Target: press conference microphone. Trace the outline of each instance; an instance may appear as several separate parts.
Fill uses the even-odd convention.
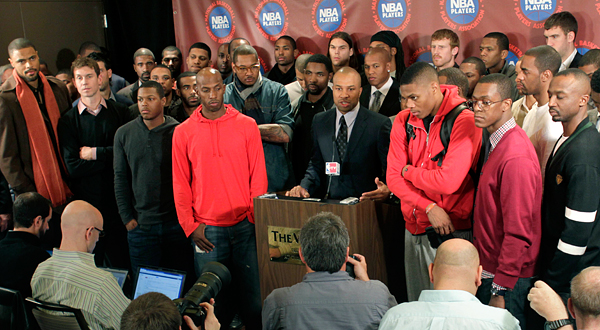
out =
[[[329,193],[330,192],[331,178],[333,176],[330,172],[330,174],[328,174],[328,185],[326,194],[324,198],[324,199],[328,199]],[[335,158],[335,149],[336,137],[334,134],[332,137],[332,146],[333,144],[332,153],[332,158],[331,162],[333,162]]]

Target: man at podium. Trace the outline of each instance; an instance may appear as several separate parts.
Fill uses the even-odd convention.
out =
[[[335,107],[327,111],[316,114],[313,120],[313,133],[314,153],[309,164],[304,178],[299,185],[291,189],[286,195],[294,197],[323,197],[333,199],[343,199],[349,197],[360,197],[361,199],[384,200],[390,198],[390,191],[385,183],[385,176],[390,138],[391,124],[389,118],[360,106],[359,99],[362,90],[360,76],[357,71],[349,67],[344,67],[335,74],[333,80],[333,95]]]

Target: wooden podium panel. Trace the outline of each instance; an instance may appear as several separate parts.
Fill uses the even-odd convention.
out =
[[[359,253],[366,257],[368,274],[370,278],[379,280],[387,284],[387,275],[382,236],[377,218],[375,203],[371,201],[364,201],[354,205],[346,205],[283,199],[268,199],[254,198],[254,204],[258,261],[262,299],[264,300],[274,289],[293,285],[301,282],[306,270],[305,265],[300,265],[276,262],[270,261],[268,241],[268,226],[277,226],[293,228],[301,228],[308,218],[320,212],[331,212],[341,217],[348,229],[350,240],[350,254]]]

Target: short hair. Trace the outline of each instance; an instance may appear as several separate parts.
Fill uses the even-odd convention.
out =
[[[161,55],[164,59],[165,53],[166,52],[178,51],[177,52],[177,56],[181,58],[182,57],[182,53],[181,53],[180,49],[175,46],[171,46],[173,45],[165,47],[161,53]]]
[[[17,196],[13,204],[13,219],[16,228],[30,228],[33,224],[33,220],[40,215],[44,220],[50,214],[52,205],[50,201],[37,192],[26,192]]]
[[[578,64],[579,67],[581,67],[589,65],[593,65],[598,68],[600,68],[600,49],[591,49],[582,56]]]
[[[385,61],[390,62],[392,61],[392,57],[391,54],[384,49],[382,48],[370,48],[364,56],[366,59],[366,56],[373,55],[379,53],[383,55],[385,60]]]
[[[315,54],[311,56],[310,56],[306,62],[306,66],[309,63],[317,63],[324,64],[328,73],[332,73],[333,71],[333,66],[331,61],[330,58],[322,54]]]
[[[591,87],[592,91],[596,93],[600,93],[600,70],[596,70],[593,74],[591,78]]]
[[[449,67],[451,68],[446,68],[438,72],[439,77],[443,76],[447,78],[446,85],[451,85],[459,87],[466,96],[469,92],[469,83],[468,79],[464,73],[460,69],[453,67]]]
[[[252,46],[248,45],[241,45],[234,51],[232,60],[234,64],[238,62],[237,61],[238,56],[249,55],[254,55],[257,61],[259,60],[257,52]]]
[[[475,69],[477,70],[480,76],[482,76],[486,74],[486,68],[485,64],[480,58],[472,56],[465,59],[462,63],[468,63],[473,64],[475,65]]]
[[[348,66],[349,66],[355,69],[358,69],[358,63],[357,54],[356,50],[354,50],[354,43],[351,36],[347,33],[342,31],[338,31],[331,36],[328,43],[326,56],[330,58],[329,47],[330,45],[332,40],[337,39],[341,39],[345,41],[348,45],[349,49],[353,49],[354,51],[352,57],[351,55],[349,61]]]
[[[172,73],[169,67],[161,63],[162,64],[157,64],[152,70],[152,71],[157,68],[161,68],[165,69],[169,71],[169,75],[170,75],[172,79]]]
[[[575,17],[571,13],[567,11],[562,12],[554,13],[544,22],[544,29],[547,30],[556,27],[560,27],[563,31],[565,35],[572,31],[573,31],[576,37],[578,30],[578,23]]]
[[[292,37],[287,35],[282,35],[284,36],[279,37],[276,41],[283,39],[290,41],[290,42],[292,46],[292,50],[296,50],[297,48],[296,42]]]
[[[9,69],[11,69],[13,68],[11,64],[6,64],[1,66],[0,67],[0,77]],[[0,78],[0,84],[3,83]]]
[[[92,52],[94,53],[90,53],[87,57],[92,59],[96,61],[97,62],[103,62],[105,66],[106,70],[108,70],[112,69],[112,65],[110,60],[104,53],[96,52]]]
[[[206,44],[202,42],[197,42],[193,44],[189,47],[188,53],[192,51],[191,50],[195,48],[204,50],[207,52],[209,60],[211,58],[211,54],[212,54],[210,47]]]
[[[173,301],[163,294],[156,292],[149,292],[140,296],[131,302],[122,314],[120,328],[123,330],[178,330],[182,323],[182,317]]]
[[[433,33],[431,37],[431,41],[437,40],[448,39],[450,40],[450,44],[451,48],[459,47],[460,46],[459,39],[458,35],[453,31],[449,29],[439,29]]]
[[[572,279],[570,289],[571,293],[571,297],[574,307],[584,315],[596,317],[600,316],[600,267],[592,266],[583,270]]]
[[[241,38],[236,38],[232,39],[229,43],[229,47],[228,48],[230,56],[233,57],[233,52],[236,50],[232,49],[231,44],[232,44],[237,41],[243,40],[248,43],[249,46],[250,44],[250,43],[247,39],[243,38],[239,37]]]
[[[136,58],[140,56],[151,56],[153,60],[154,61],[155,61],[155,57],[153,53],[153,52],[146,48],[140,48],[134,53],[133,58],[134,64],[136,59]]]
[[[338,272],[346,261],[347,251],[350,241],[347,229],[340,217],[330,212],[322,212],[311,217],[303,226],[300,233],[300,245],[302,254],[307,266],[314,271],[326,271],[330,273]]]
[[[78,53],[80,54],[78,55],[83,55],[87,50],[91,50],[94,52],[102,52],[102,51],[99,45],[92,41],[85,41],[80,45]]]
[[[551,71],[553,75],[556,75],[558,72],[562,63],[561,57],[559,53],[552,47],[547,45],[540,46],[534,47],[526,51],[524,55],[531,56],[535,58],[534,64],[540,73],[541,73],[547,70]]]
[[[302,73],[303,73],[306,67],[308,60],[312,55],[310,54],[301,54],[296,58],[295,65],[295,69]]]
[[[589,81],[589,77],[586,73],[581,70],[577,68],[568,68],[566,69],[561,71],[554,75],[554,77],[567,76],[572,76],[577,80]]]
[[[73,77],[71,69],[65,69],[67,68],[59,70],[56,74],[56,76],[58,75],[65,74],[70,78],[68,79],[72,79]]]
[[[495,84],[502,100],[507,99],[512,99],[512,83],[510,78],[503,74],[497,73],[493,73],[495,74],[490,74],[483,77],[479,80],[478,84]]]
[[[152,80],[149,80],[144,82],[140,85],[139,89],[144,88],[154,88],[157,92],[158,93],[160,98],[164,98],[165,97],[165,93],[163,88],[161,84],[157,82]]]
[[[8,53],[9,57],[11,56],[12,52],[18,50],[31,47],[35,50],[37,51],[36,47],[34,45],[30,40],[23,38],[19,38],[15,39],[9,43],[8,48]]]
[[[496,39],[496,41],[500,51],[505,50],[509,50],[509,40],[507,36],[503,33],[499,32],[490,32],[483,37],[486,38],[491,38]]]
[[[181,79],[187,77],[196,77],[196,73],[189,71],[188,71],[181,73],[176,79],[177,90],[178,89],[180,89],[181,85]]]
[[[400,79],[399,83],[401,86],[410,84],[419,83],[422,81],[439,81],[437,72],[433,66],[425,62],[417,62],[409,66]]]
[[[98,65],[96,61],[88,57],[82,57],[77,59],[73,62],[71,67],[72,77],[76,77],[75,76],[74,70],[82,68],[84,67],[88,67],[94,70],[97,76],[99,76],[100,72],[99,66]]]

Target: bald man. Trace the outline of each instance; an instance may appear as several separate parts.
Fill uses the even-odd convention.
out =
[[[134,104],[137,100],[137,91],[142,83],[146,81],[150,80],[151,71],[156,65],[155,57],[153,53],[149,49],[145,48],[140,48],[134,53],[133,58],[134,63],[133,67],[138,77],[137,81],[123,88],[116,93],[118,94],[130,98]]]
[[[388,182],[390,189],[402,202],[402,210],[406,224],[405,235],[405,267],[409,301],[416,300],[422,290],[431,289],[426,266],[433,261],[436,251],[424,234],[427,227],[433,227],[436,233],[445,238],[456,237],[471,239],[471,229],[474,194],[474,182],[469,172],[476,169],[482,135],[481,129],[475,126],[473,111],[466,111],[465,99],[458,95],[457,87],[448,85],[440,85],[437,72],[432,66],[418,61],[407,69],[400,80],[401,101],[408,108],[399,113],[394,122],[388,159]],[[448,142],[448,147],[445,153],[441,136],[442,124],[446,117],[453,115],[455,119]]]
[[[104,235],[103,226],[103,219],[101,213],[89,203],[78,200],[72,202],[65,208],[61,219],[62,241],[59,249],[54,249],[52,257],[41,263],[36,270],[31,281],[33,297],[42,301],[61,304],[82,310],[86,320],[92,329],[119,329],[121,315],[130,301],[124,295],[114,276],[108,272],[97,268],[94,261],[93,251],[99,238]]]
[[[495,329],[514,330],[521,329],[517,320],[506,310],[484,305],[474,296],[481,282],[482,266],[480,266],[477,250],[471,243],[463,239],[455,238],[442,243],[439,247],[434,262],[428,265],[428,271],[430,279],[433,284],[433,290],[425,290],[420,294],[419,301],[404,303],[392,308],[385,314],[379,327],[380,330],[403,329],[471,329]]]
[[[591,90],[588,76],[580,69],[568,69],[558,73],[551,81],[548,92],[549,100],[549,111],[553,121],[562,123],[564,133],[555,144],[547,163],[542,206],[542,241],[540,257],[541,277],[549,286],[561,295],[569,296],[569,283],[578,270],[600,263],[600,229],[595,224],[600,215],[597,211],[600,206],[600,155],[600,134],[588,120],[587,107]]]
[[[369,84],[362,86],[362,92],[360,98],[360,105],[372,111],[377,112],[388,117],[394,116],[401,110],[399,98],[400,97],[399,84],[397,80],[391,77],[391,68],[392,58],[389,51],[384,48],[376,47],[370,48],[365,57],[364,72]]]
[[[353,197],[383,201],[389,198],[390,194],[389,190],[385,184],[385,169],[387,165],[387,155],[391,125],[389,118],[361,106],[359,102],[361,78],[357,71],[349,67],[345,67],[337,71],[333,78],[333,96],[335,107],[327,111],[316,114],[313,120],[313,155],[310,161],[305,175],[300,184],[289,191],[285,195],[297,197],[311,197],[337,199]],[[326,175],[326,170],[332,172],[331,176]]]

